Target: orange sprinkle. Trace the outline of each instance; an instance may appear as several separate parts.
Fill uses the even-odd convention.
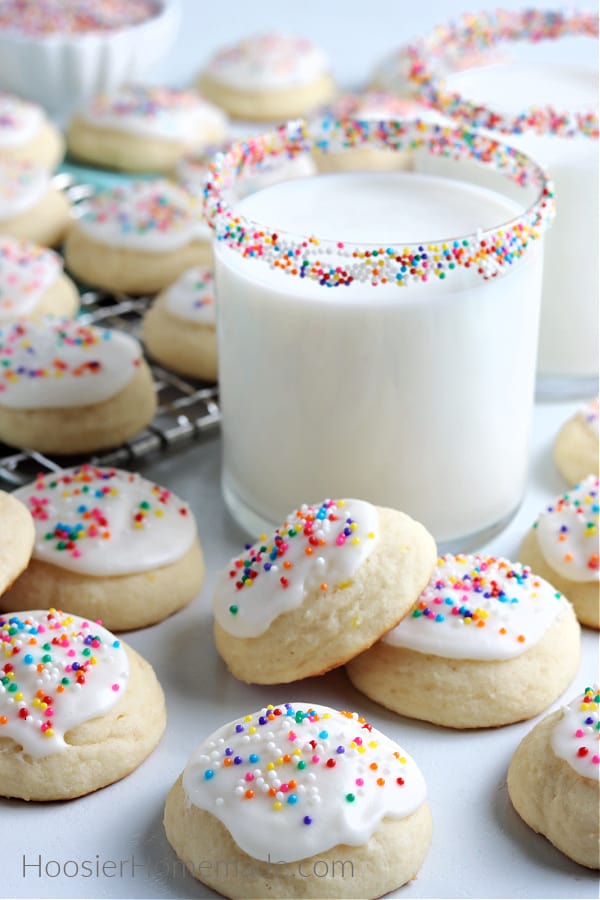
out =
[[[377,770],[378,768],[378,764],[374,762],[370,764],[370,769],[373,770]]]
[[[306,555],[310,556],[313,552],[312,548],[313,547],[307,546],[304,551]]]
[[[276,796],[277,791],[276,790],[275,788],[271,787],[269,790],[269,796],[273,797]]]
[[[223,765],[226,767],[228,767],[232,765],[232,762],[230,758],[225,758],[223,761]]]
[[[252,799],[254,796],[254,792],[252,789],[248,789],[245,793],[245,797],[248,799]]]
[[[486,627],[485,626],[485,621],[483,620],[479,620],[477,623],[477,627],[480,628]]]
[[[377,783],[380,787],[381,786],[385,785],[385,779],[381,777],[377,779]]]
[[[292,566],[293,564],[288,560],[287,560],[283,563],[283,567],[286,569],[288,569],[292,568]]]
[[[505,634],[507,633],[506,630],[507,629],[503,627],[499,629],[499,633],[504,635]]]
[[[324,591],[327,590],[328,586],[327,583],[323,583],[320,585],[320,589]]]
[[[520,635],[517,637],[517,641],[522,643],[525,642],[526,639],[524,635]]]
[[[8,722],[8,718],[6,716],[2,715],[1,717],[0,715],[0,725],[4,725]]]

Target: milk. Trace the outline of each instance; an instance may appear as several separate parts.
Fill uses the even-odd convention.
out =
[[[557,218],[546,240],[543,292],[540,328],[538,371],[542,377],[558,376],[558,383],[579,378],[584,392],[597,393],[596,381],[598,370],[598,221],[598,141],[587,136],[561,137],[528,132],[520,135],[492,135],[497,139],[517,147],[547,168],[555,183],[557,202]],[[500,112],[515,114],[532,106],[544,107],[550,105],[559,111],[580,112],[598,109],[598,72],[593,67],[539,62],[513,62],[457,72],[448,78],[447,86],[468,99]],[[427,168],[441,173],[446,170],[429,160]]]
[[[226,501],[236,518],[253,534],[280,522],[296,505],[329,497],[356,497],[403,510],[422,521],[440,542],[450,544],[497,525],[516,511],[525,486],[541,280],[541,248],[539,240],[506,275],[486,282],[472,270],[456,269],[445,280],[399,286],[361,283],[331,288],[284,274],[257,260],[244,258],[220,242],[215,245],[221,401],[223,412],[223,484]],[[510,221],[523,207],[493,191],[442,178],[406,173],[347,173],[319,176],[272,186],[243,200],[236,209],[254,221],[302,235],[317,234],[321,239],[397,244],[463,236]]]

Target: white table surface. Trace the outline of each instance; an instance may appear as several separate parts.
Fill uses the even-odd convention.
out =
[[[2,838],[0,891],[3,897],[191,898],[216,896],[182,871],[162,832],[162,815],[165,795],[199,742],[222,723],[265,704],[301,700],[360,710],[378,727],[399,741],[420,765],[426,777],[434,823],[433,844],[417,880],[396,893],[403,898],[590,898],[599,896],[595,873],[571,862],[522,822],[509,803],[505,781],[507,766],[517,744],[537,720],[500,728],[458,733],[396,716],[359,695],[340,670],[319,678],[272,689],[237,683],[218,657],[213,643],[210,599],[216,573],[247,539],[225,511],[220,493],[220,439],[216,435],[181,452],[143,465],[142,472],[186,497],[195,512],[207,564],[207,577],[200,595],[187,608],[158,626],[129,634],[126,639],[152,663],[167,695],[168,723],[164,739],[148,760],[128,778],[89,796],[66,803],[34,804],[0,800]],[[198,0],[183,2],[183,29],[167,61],[152,74],[152,79],[186,84],[216,46],[250,31],[276,26],[305,33],[321,43],[333,58],[335,73],[343,84],[358,85],[383,53],[417,32],[464,10],[462,0],[433,0],[415,7],[395,0],[373,0],[367,5],[350,0],[306,0],[301,4],[248,3],[238,0],[210,6]],[[544,503],[566,488],[551,460],[551,444],[559,426],[578,406],[573,403],[536,406],[529,486],[522,508],[508,528],[484,548],[491,553],[516,558],[519,541]],[[581,673],[562,699],[567,700],[598,675],[598,641],[595,632],[583,630]],[[83,878],[82,862],[89,861],[94,874]],[[493,8],[496,4],[480,0],[475,6]],[[594,2],[581,2],[580,8],[596,9]],[[504,0],[503,6],[517,7],[522,4]]]

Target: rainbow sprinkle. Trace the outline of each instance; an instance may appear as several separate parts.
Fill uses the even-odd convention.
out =
[[[552,183],[540,167],[521,152],[480,134],[450,129],[417,121],[356,121],[327,118],[309,125],[302,122],[289,123],[270,133],[233,145],[214,159],[205,188],[204,211],[217,239],[245,258],[256,260],[288,275],[310,279],[326,287],[349,285],[356,281],[369,283],[373,286],[389,283],[399,286],[445,278],[458,268],[471,268],[485,279],[498,276],[524,255],[531,242],[540,238],[553,220],[555,203]],[[403,246],[347,244],[340,240],[322,240],[315,236],[304,237],[271,230],[238,214],[229,199],[237,181],[267,158],[290,157],[309,152],[313,146],[321,150],[338,152],[366,145],[402,150],[422,148],[435,155],[475,161],[488,167],[493,166],[510,181],[538,189],[538,199],[522,214],[506,225],[457,240]]]
[[[78,35],[93,32],[111,31],[139,24],[158,15],[161,11],[163,5],[157,0],[3,0],[0,4],[0,30],[14,31],[36,38],[62,34]]]

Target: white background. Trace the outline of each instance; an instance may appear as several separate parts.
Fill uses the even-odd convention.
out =
[[[417,879],[396,894],[403,898],[583,898],[599,896],[595,874],[567,860],[544,839],[533,834],[516,815],[506,795],[505,773],[513,751],[534,722],[478,732],[453,732],[394,716],[361,696],[348,684],[343,671],[274,690],[238,684],[227,672],[213,646],[209,601],[216,572],[244,543],[245,537],[226,514],[220,496],[219,439],[215,437],[174,457],[148,464],[141,471],[189,499],[196,514],[207,563],[207,580],[199,597],[185,610],[156,627],[128,635],[127,640],[151,661],[166,692],[169,720],[166,736],[146,763],[125,780],[87,797],[64,804],[30,804],[0,801],[2,832],[0,891],[5,897],[207,897],[213,894],[178,869],[161,825],[164,797],[198,743],[223,722],[268,703],[299,699],[361,710],[374,724],[398,740],[415,758],[426,776],[434,820],[433,846]],[[308,0],[298,3],[186,0],[180,35],[167,60],[150,77],[185,85],[219,44],[237,39],[247,32],[275,27],[304,33],[322,45],[332,58],[334,73],[343,85],[360,86],[382,55],[421,31],[465,9],[460,1],[407,3],[396,0]],[[522,536],[546,501],[566,488],[551,460],[551,446],[558,427],[577,407],[573,403],[538,406],[535,415],[530,484],[524,505],[511,526],[485,549],[495,554],[516,557]],[[74,861],[130,861],[133,855],[137,867],[134,878],[114,875],[110,867],[97,878],[37,877],[35,868],[23,871],[22,864]],[[578,678],[562,699],[567,700],[597,673],[597,637],[588,630],[583,635],[584,660]],[[561,44],[546,49],[546,53],[562,55]],[[506,8],[522,5],[504,0]],[[588,2],[580,6],[593,10],[595,5]],[[497,6],[479,1],[481,8]]]

